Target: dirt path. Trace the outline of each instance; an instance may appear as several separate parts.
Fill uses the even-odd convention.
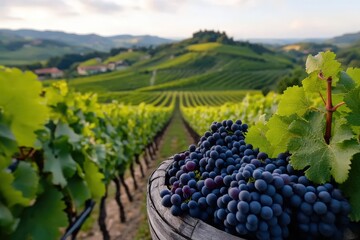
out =
[[[114,186],[110,186],[109,192],[110,193],[106,203],[107,215],[106,223],[110,233],[111,239],[120,240],[147,239],[151,239],[147,225],[146,206],[146,188],[148,176],[154,171],[161,161],[166,159],[175,153],[186,150],[186,149],[193,141],[193,140],[181,119],[179,110],[175,110],[174,116],[164,133],[159,145],[159,150],[156,154],[155,160],[150,162],[149,168],[147,168],[143,160],[141,162],[145,171],[145,178],[141,177],[139,166],[136,166],[135,174],[138,181],[138,189],[134,190],[133,181],[131,177],[127,177],[125,180],[129,187],[133,197],[133,202],[129,201],[124,190],[123,186],[121,186],[121,198],[122,202],[125,207],[126,221],[125,223],[121,223],[119,217],[119,213],[117,204],[113,196]],[[90,231],[79,233],[79,239],[94,240],[102,239],[102,235],[96,221],[93,227]]]

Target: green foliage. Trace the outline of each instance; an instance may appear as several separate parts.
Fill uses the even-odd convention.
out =
[[[37,79],[36,75],[30,72],[26,72],[24,73],[17,69],[4,68],[0,66],[0,87],[1,91],[0,100],[0,109],[3,113],[3,117],[11,121],[11,130],[20,146],[24,145],[27,146],[33,146],[36,137],[34,132],[38,129],[41,129],[48,117],[48,111],[46,107],[44,99],[40,95],[42,91],[41,83]]]
[[[302,80],[305,76],[305,72],[303,69],[299,68],[295,68],[295,69],[291,71],[288,75],[285,76],[280,79],[277,85],[277,92],[282,93],[289,87],[296,86],[302,86]]]
[[[112,179],[124,174],[136,155],[142,153],[146,147],[163,127],[171,115],[174,105],[174,99],[166,105],[155,107],[151,105],[129,106],[116,103],[100,105],[95,94],[80,94],[68,89],[66,82],[58,82],[44,90],[33,74],[15,69],[0,68],[0,75],[0,194],[0,239],[59,239],[61,233],[60,228],[64,229],[71,224],[68,219],[83,208],[85,201],[91,198],[96,199],[102,197],[105,193],[105,189]],[[18,162],[14,170],[7,169],[13,161]]]

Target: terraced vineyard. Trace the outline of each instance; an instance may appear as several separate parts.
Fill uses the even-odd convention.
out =
[[[171,44],[155,50],[151,56],[139,58],[130,67],[126,69],[93,76],[70,79],[69,85],[82,92],[92,91],[99,92],[112,92],[138,90],[141,91],[201,91],[246,90],[259,90],[266,87],[271,89],[275,87],[278,81],[282,76],[287,74],[295,65],[293,60],[283,55],[272,52],[266,49],[257,49],[255,45],[241,46],[216,43],[212,43],[190,44],[185,41],[179,43]],[[134,57],[121,54],[113,58],[129,61],[134,61]],[[139,56],[145,53],[138,51]],[[131,55],[138,54],[134,51]]]
[[[127,91],[103,93],[99,95],[99,100],[102,102],[111,102],[115,100],[126,104],[135,105],[142,103],[150,104],[154,106],[168,106],[174,99],[178,99],[181,106],[189,107],[206,106],[219,106],[225,103],[237,103],[241,102],[244,97],[249,94],[259,94],[259,92],[255,90],[250,90],[248,91],[180,91],[182,92],[174,91],[166,91],[162,92],[158,91],[154,92]]]

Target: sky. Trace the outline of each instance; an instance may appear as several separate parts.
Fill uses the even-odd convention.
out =
[[[0,28],[15,29],[58,30],[73,33],[85,34],[94,33],[104,36],[124,34],[142,35],[147,34],[170,38],[189,38],[193,32],[206,29],[225,31],[228,35],[238,39],[265,38],[326,38],[348,33],[360,31],[360,0],[355,0],[0,0]]]

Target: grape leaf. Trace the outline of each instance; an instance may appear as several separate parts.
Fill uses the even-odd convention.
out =
[[[350,91],[356,87],[356,83],[355,82],[347,72],[341,71],[339,76],[339,80],[335,89],[333,89],[332,93],[346,93]]]
[[[73,131],[74,130],[70,128],[68,124],[64,123],[63,121],[59,121],[56,127],[54,135],[55,135],[55,138],[62,137],[60,136],[64,136],[68,137],[70,143],[74,144],[79,142],[80,140],[80,136]]]
[[[268,128],[265,124],[265,123],[260,121],[255,124],[256,125],[251,126],[247,134],[246,135],[246,141],[250,143],[254,146],[259,148],[262,152],[265,152],[271,156],[273,151],[272,146],[268,140],[267,139],[265,135],[268,130]]]
[[[105,195],[105,186],[103,182],[104,176],[103,174],[99,172],[99,168],[96,165],[96,164],[88,160],[87,159],[84,163],[85,180],[87,183],[93,197],[95,198],[99,198]]]
[[[276,157],[279,153],[286,152],[287,150],[287,145],[289,141],[292,134],[289,132],[288,128],[291,123],[292,122],[299,117],[295,116],[297,115],[293,115],[289,117],[286,117],[277,115],[273,115],[269,120],[267,124],[269,130],[267,131],[266,136],[266,137],[269,142],[274,147],[272,157]]]
[[[3,231],[10,231],[10,228],[14,221],[13,215],[12,214],[10,210],[0,201],[0,230]],[[5,229],[7,230],[2,230]],[[1,237],[1,232],[0,235]]]
[[[336,55],[336,54],[332,52],[328,51],[325,52],[321,52],[314,56],[309,55],[306,61],[306,72],[309,74],[316,72],[317,74],[321,71],[325,79],[329,78],[327,77],[332,77],[334,85],[337,81],[338,79],[337,75],[341,70],[341,63],[336,60],[335,61]]]
[[[18,151],[15,137],[12,133],[8,123],[3,122],[5,121],[2,117],[1,111],[0,114],[0,155],[1,155],[5,156],[4,161],[0,161],[0,168],[3,168],[8,167],[6,166],[10,164],[10,159],[13,154]]]
[[[279,104],[277,113],[282,116],[289,116],[293,114],[297,114],[301,116],[311,107],[311,103],[307,97],[306,97],[303,87],[293,86],[284,91],[282,98]]]
[[[13,184],[14,187],[22,192],[23,196],[27,198],[32,199],[35,197],[38,187],[39,178],[35,170],[31,165],[30,163],[22,162],[20,162],[13,174],[15,178]]]
[[[65,203],[62,201],[63,195],[54,187],[49,185],[45,185],[45,190],[37,199],[34,205],[25,209],[21,215],[19,224],[16,230],[12,236],[12,239],[30,239],[37,240],[60,239],[60,233],[59,229],[67,226],[68,223],[66,215],[64,211],[65,207]]]
[[[55,185],[59,184],[64,188],[67,184],[66,178],[71,176],[75,173],[76,169],[76,163],[70,154],[71,150],[71,146],[67,143],[67,138],[63,136],[55,140],[53,144],[54,146],[55,152],[45,144],[43,148],[44,150],[45,163],[44,164],[44,171],[51,172],[52,174],[52,181]]]
[[[360,188],[357,186],[360,186],[360,154],[355,154],[353,161],[352,159],[351,169],[349,174],[349,178],[341,185],[340,186],[341,188],[349,199],[352,209],[350,215],[351,219],[354,221],[360,221]]]
[[[14,175],[3,170],[0,170],[0,177],[1,181],[0,188],[0,199],[4,201],[8,207],[11,207],[17,204],[21,205],[26,206],[30,204],[30,199],[24,197],[21,191],[17,190],[13,185],[14,179]]]
[[[19,146],[33,146],[36,138],[34,131],[42,128],[48,117],[48,111],[44,99],[40,97],[42,90],[42,85],[37,79],[36,75],[30,72],[23,72],[17,69],[4,68],[0,66],[0,105],[6,118],[11,119],[11,129],[17,140]]]
[[[360,68],[348,68],[346,72],[353,80],[357,86],[360,86]]]
[[[86,182],[78,176],[76,175],[70,179],[67,186],[70,192],[71,196],[75,203],[76,208],[78,209],[82,206],[84,205],[85,201],[91,197],[91,195]]]
[[[360,126],[360,87],[357,87],[348,93],[344,98],[344,100],[347,106],[351,111],[352,112],[348,113],[347,119],[350,124],[356,126]]]
[[[350,127],[339,123],[340,121],[335,122],[333,136],[330,140],[330,144],[328,146],[324,139],[324,114],[317,112],[312,112],[307,117],[307,119],[299,119],[294,121],[289,127],[289,131],[295,135],[289,142],[288,149],[292,155],[291,158],[291,163],[295,169],[303,169],[307,167],[309,168],[305,171],[306,176],[311,180],[317,183],[323,183],[330,180],[330,176],[332,175],[337,183],[342,183],[347,179],[350,168],[351,159],[353,155],[360,151],[360,147],[355,139]]]

